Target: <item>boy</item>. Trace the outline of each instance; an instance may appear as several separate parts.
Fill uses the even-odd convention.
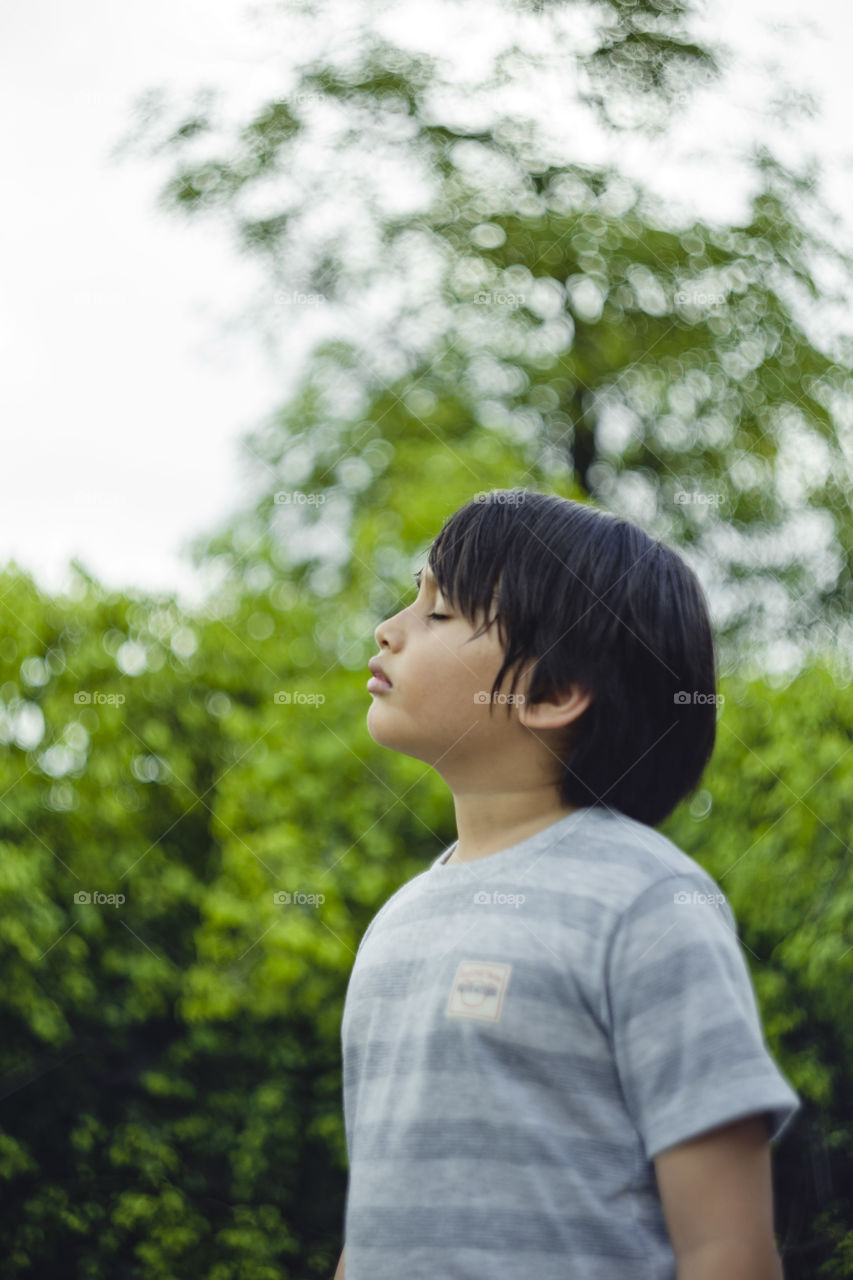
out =
[[[708,610],[697,578],[677,554],[628,522],[563,498],[517,489],[477,496],[448,519],[430,549],[415,601],[378,626],[367,724],[374,741],[431,764],[453,792],[458,840],[385,903],[365,932],[352,970],[342,1022],[344,1109],[349,1168],[344,1245],[335,1280],[778,1280],[783,1273],[775,1245],[769,1141],[778,1137],[801,1104],[767,1050],[732,911],[709,874],[654,828],[697,785],[713,749],[716,721],[715,664]]]

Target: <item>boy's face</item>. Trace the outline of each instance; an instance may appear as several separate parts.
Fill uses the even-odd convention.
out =
[[[519,698],[526,686],[524,678],[518,683],[509,719],[505,701],[496,702],[490,717],[490,689],[505,658],[495,624],[474,640],[475,627],[445,601],[428,567],[423,570],[417,600],[377,626],[375,635],[379,648],[378,662],[393,687],[373,694],[367,717],[367,728],[375,742],[424,761],[437,768],[450,785],[475,782],[474,773],[508,763],[527,733],[518,722]],[[500,693],[509,689],[512,679],[507,675]]]

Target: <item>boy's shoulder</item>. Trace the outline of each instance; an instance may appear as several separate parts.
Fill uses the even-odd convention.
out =
[[[617,810],[595,807],[583,811],[583,817],[573,829],[567,832],[549,862],[555,878],[564,879],[564,887],[588,892],[595,897],[605,894],[610,918],[614,922],[649,903],[646,895],[659,899],[672,895],[676,902],[684,901],[687,894],[694,901],[707,901],[720,907],[730,926],[736,929],[736,922],[724,895],[710,873],[665,834]]]
[[[622,889],[622,897],[629,897],[671,877],[695,877],[709,884],[714,883],[709,873],[694,859],[663,833],[614,809],[596,808],[584,810],[578,826],[566,834],[566,846],[579,852],[585,864],[625,869],[625,876],[613,886]]]
[[[505,884],[521,873],[526,883],[568,900],[584,896],[588,902],[595,901],[613,927],[652,889],[667,891],[670,881],[672,894],[703,894],[720,905],[732,929],[737,926],[720,888],[702,866],[664,834],[618,811],[597,806],[575,811],[575,819],[556,833],[547,828],[525,843],[529,856],[510,871],[501,855],[476,861],[476,883],[482,888],[492,881]],[[383,904],[364,933],[359,950],[380,923],[410,900],[435,897],[435,910],[442,910],[442,889],[470,888],[471,880],[459,863],[445,868],[439,865],[451,846],[447,846],[425,869],[403,883]]]
[[[405,882],[397,889],[391,895],[378,910],[369,923],[362,937],[357,950],[357,954],[361,951],[371,934],[380,922],[401,905],[407,898],[417,894],[419,886],[424,883],[429,874],[429,868],[417,874]],[[438,862],[443,853],[435,861]]]

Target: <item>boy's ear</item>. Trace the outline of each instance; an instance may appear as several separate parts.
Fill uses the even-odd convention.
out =
[[[559,729],[577,720],[586,710],[593,700],[593,696],[589,691],[578,684],[572,683],[564,690],[555,692],[549,700],[533,703],[526,700],[518,704],[519,721],[526,727],[532,730]]]

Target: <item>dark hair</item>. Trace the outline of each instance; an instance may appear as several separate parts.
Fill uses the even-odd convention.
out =
[[[470,621],[480,635],[496,622],[505,658],[491,691],[490,713],[506,672],[515,667],[510,693],[514,693],[525,660],[536,659],[526,699],[534,704],[576,683],[594,695],[588,709],[554,741],[561,766],[560,798],[568,806],[614,808],[652,827],[664,819],[681,799],[695,790],[713,750],[716,729],[715,662],[712,632],[705,596],[696,575],[675,551],[625,519],[555,495],[514,488],[477,495],[448,518],[429,549],[428,562],[444,597]]]

